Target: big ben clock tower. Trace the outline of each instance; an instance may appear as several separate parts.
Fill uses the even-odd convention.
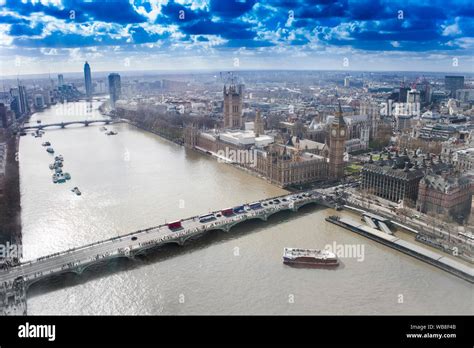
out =
[[[340,102],[339,103],[339,107],[335,117],[330,127],[330,138],[329,161],[329,179],[341,179],[344,175],[344,166],[345,168],[344,160],[345,142],[347,135],[347,127],[344,120]]]

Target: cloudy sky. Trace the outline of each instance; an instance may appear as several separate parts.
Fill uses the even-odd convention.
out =
[[[447,0],[418,1],[346,0],[341,1],[323,0],[102,0],[0,0],[0,75],[11,75],[38,73],[79,72],[87,59],[94,71],[219,69],[232,70],[245,69],[390,70],[408,70],[464,72],[474,71],[474,2],[470,0],[453,1]]]

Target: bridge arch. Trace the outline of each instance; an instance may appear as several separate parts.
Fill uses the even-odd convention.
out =
[[[317,201],[313,200],[309,201],[307,201],[297,205],[296,207],[295,205],[295,211],[297,211],[302,207],[307,205],[312,204],[318,205],[319,203]]]
[[[29,279],[25,281],[25,291],[27,292],[30,287],[35,284],[42,281],[46,281],[48,278],[61,276],[65,274],[69,273],[77,275],[80,275],[75,268],[71,268],[71,269],[68,268],[54,273],[53,275],[47,274],[46,274],[42,276],[36,277],[32,279]]]
[[[80,275],[90,267],[102,264],[106,265],[107,264],[111,261],[116,259],[120,259],[133,260],[135,255],[135,254],[131,252],[129,253],[120,253],[107,256],[90,262],[84,265],[77,266],[76,269],[76,273]]]
[[[289,207],[285,207],[287,208],[278,209],[280,210],[273,211],[267,214],[267,219],[272,216],[279,213],[286,211],[293,211],[295,210]]]

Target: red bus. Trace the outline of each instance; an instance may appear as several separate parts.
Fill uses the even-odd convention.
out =
[[[234,213],[233,208],[229,208],[225,209],[221,211],[222,215],[227,217],[233,215]]]
[[[167,224],[168,228],[171,230],[177,230],[182,228],[181,220],[176,220],[178,221],[171,222]]]

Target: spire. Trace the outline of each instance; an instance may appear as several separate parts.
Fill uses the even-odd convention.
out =
[[[340,105],[340,101],[338,98],[338,110],[336,113],[335,117],[332,124],[345,125],[345,121],[343,115],[341,104]]]

